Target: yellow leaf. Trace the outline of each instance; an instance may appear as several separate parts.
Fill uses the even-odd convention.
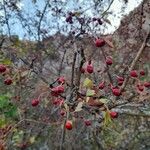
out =
[[[35,141],[35,136],[32,136],[32,138],[31,136],[29,140],[30,142],[32,145]]]
[[[86,78],[83,83],[83,86],[87,88],[89,88],[93,87],[93,82],[88,78]]]
[[[111,119],[111,117],[109,112],[108,109],[105,113],[104,111],[104,126],[106,126],[112,122]]]
[[[3,64],[7,65],[11,65],[12,63],[12,61],[11,60],[6,58],[7,59],[4,59],[0,62]]]
[[[101,98],[100,100],[99,98],[100,102],[101,102],[105,104],[109,102],[109,100],[105,98]]]

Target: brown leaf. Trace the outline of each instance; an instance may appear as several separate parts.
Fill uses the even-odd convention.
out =
[[[90,97],[88,101],[88,104],[91,106],[99,107],[103,106],[104,103],[103,103],[97,99],[96,100],[91,97]]]
[[[109,47],[114,48],[114,46],[112,42],[112,40],[111,42],[109,38],[108,40],[107,36],[105,39],[104,37],[105,42],[107,43]]]

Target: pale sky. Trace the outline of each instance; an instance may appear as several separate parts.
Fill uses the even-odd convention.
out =
[[[114,32],[119,25],[120,25],[120,22],[121,18],[120,20],[122,13],[121,14],[121,9],[123,2],[122,4],[122,0],[114,0],[113,4],[111,6],[110,10],[112,10],[116,15],[115,17],[111,16],[109,18],[110,22],[111,20],[112,26],[109,25],[108,28],[107,32],[110,33]],[[138,6],[142,1],[143,0],[128,0],[127,6],[125,10],[125,14],[124,12],[125,16],[127,13],[128,15],[130,11],[134,10],[134,8]]]
[[[109,17],[108,17],[112,25],[107,24],[108,29],[105,29],[105,33],[112,33],[119,27],[120,21],[122,17],[123,14],[127,15],[125,14],[127,14],[140,4],[142,0],[127,0],[129,1],[125,9],[125,13],[122,13],[122,11],[121,9],[123,5],[123,0],[114,0],[114,1],[109,10],[110,11],[112,11],[115,16],[110,15]],[[92,2],[89,0],[61,0],[65,2],[67,1],[67,5],[68,6],[64,7],[66,11],[70,11],[71,9],[75,9],[79,7],[77,1],[81,3],[82,3],[83,8],[86,7],[86,8],[92,5]],[[17,4],[18,8],[23,9],[31,14],[34,13],[33,10],[33,6],[31,2],[31,0],[23,0],[22,2]],[[20,28],[21,26],[18,24],[17,24],[12,28],[12,32],[14,32],[14,34],[18,34],[22,39],[23,34]],[[37,4],[41,10],[43,9],[44,5],[44,0],[37,0]],[[86,12],[89,16],[91,14],[90,9]],[[1,10],[0,12],[0,16],[3,16],[4,13]],[[52,16],[51,16],[48,18],[52,18]],[[1,0],[0,0],[1,3],[3,1]],[[54,22],[55,24],[55,19]],[[64,17],[63,19],[65,19]],[[55,33],[55,30],[54,31]],[[52,32],[53,34],[53,31]]]

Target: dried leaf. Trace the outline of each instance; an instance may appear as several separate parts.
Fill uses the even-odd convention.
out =
[[[86,100],[87,104],[90,99],[90,97],[87,97]]]
[[[78,112],[82,110],[83,102],[79,102],[75,110],[75,112]]]
[[[32,138],[31,136],[29,140],[30,142],[32,145],[35,141],[35,136],[32,136]]]
[[[93,99],[91,96],[88,101],[88,103],[91,107],[92,106],[98,107],[103,106],[103,105],[104,104],[97,99]]]
[[[114,48],[114,46],[112,42],[112,40],[111,42],[108,38],[104,38],[105,42],[107,43],[109,47]]]

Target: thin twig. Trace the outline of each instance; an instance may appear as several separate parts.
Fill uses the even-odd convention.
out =
[[[109,71],[109,68],[107,64],[106,67],[107,74],[111,84],[113,84],[113,81],[111,75]],[[101,49],[103,57],[104,57],[104,58],[106,62],[106,57],[105,53],[103,49]]]
[[[86,57],[85,59],[84,49],[82,47],[80,53],[82,59],[81,60],[80,65],[78,69],[77,75],[76,86],[79,87],[80,85],[81,74],[81,70],[83,66],[84,62],[85,64]]]

